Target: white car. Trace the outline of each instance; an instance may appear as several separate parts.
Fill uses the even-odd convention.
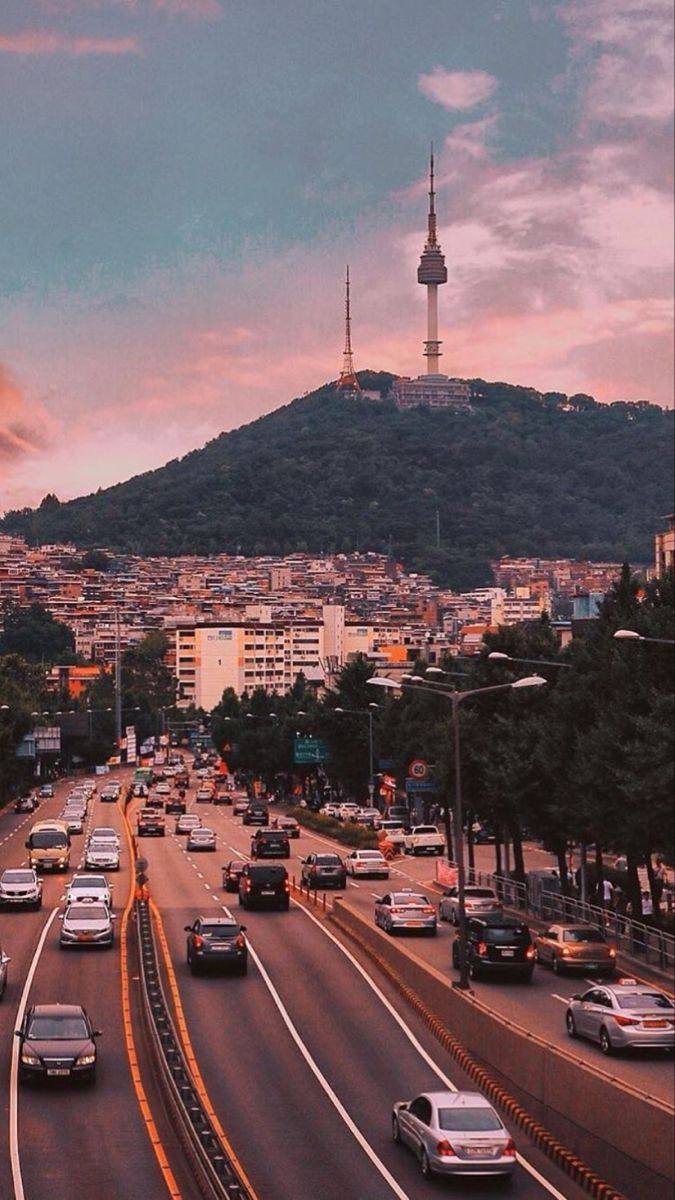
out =
[[[327,803],[322,806],[320,810],[320,815],[336,819],[338,811],[338,805],[331,803]]]
[[[74,874],[69,884],[65,896],[66,906],[81,900],[95,900],[105,904],[108,908],[112,908],[112,887],[103,874],[92,875],[80,874]]]
[[[464,890],[465,910],[467,916],[475,917],[493,913],[502,914],[503,906],[497,895],[492,888],[467,885]],[[460,908],[459,901],[458,888],[454,886],[445,890],[439,904],[439,919],[448,921],[454,925],[458,925]]]
[[[108,840],[99,841],[92,839],[88,844],[85,852],[84,863],[85,869],[98,871],[107,870],[120,870],[120,850],[115,844]]]
[[[110,827],[95,827],[91,832],[89,841],[105,842],[109,842],[115,845],[119,851],[120,843],[120,839],[116,830]]]
[[[358,823],[370,828],[378,829],[381,821],[381,814],[378,808],[372,807],[362,807],[357,810],[356,819]]]
[[[28,907],[40,909],[42,901],[42,881],[38,876],[35,870],[31,868],[11,868],[4,871],[0,877],[0,905],[12,908],[21,907]]]
[[[378,829],[378,833],[382,836],[399,852],[403,852],[405,841],[405,830],[402,822],[394,819],[387,818],[380,821]]]
[[[198,826],[193,828],[188,834],[187,851],[216,851],[216,835],[214,831],[205,827]]]
[[[355,820],[359,809],[359,805],[352,802],[346,802],[339,805],[337,812],[337,818],[341,821],[346,821]]]
[[[378,850],[353,850],[345,859],[346,872],[353,877],[360,876],[371,876],[388,879],[390,872],[388,863],[383,854]]]
[[[154,791],[157,796],[167,796],[171,794],[171,787],[169,783],[165,782],[160,782],[156,784]]]

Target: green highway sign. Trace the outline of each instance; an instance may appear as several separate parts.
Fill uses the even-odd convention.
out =
[[[307,765],[324,763],[329,760],[330,756],[327,745],[324,740],[316,738],[304,737],[296,737],[294,741],[294,763],[297,765]]]

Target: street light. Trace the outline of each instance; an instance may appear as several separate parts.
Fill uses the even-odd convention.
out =
[[[571,664],[555,661],[515,657],[503,652],[493,651],[487,655],[488,661],[499,662],[504,662],[522,664],[533,664],[539,666],[557,667],[567,669],[571,669]]]
[[[675,641],[669,639],[665,639],[646,637],[639,634],[635,631],[624,629],[618,629],[613,635],[614,638],[619,640],[636,641],[656,644],[671,645],[675,645]]]
[[[457,863],[458,921],[459,980],[452,985],[461,990],[468,990],[469,986],[467,971],[466,948],[465,877],[463,837],[463,819],[461,785],[459,706],[463,701],[478,696],[501,691],[543,686],[547,681],[543,677],[534,674],[509,683],[494,685],[463,691],[451,690],[441,691],[439,687],[426,684],[418,685],[412,682],[406,685],[382,677],[374,677],[367,681],[370,685],[400,690],[407,685],[413,691],[425,691],[434,695],[443,695],[450,700],[452,707],[451,717],[454,737],[455,781],[454,813],[455,835],[455,856]]]
[[[374,772],[373,729],[373,710],[377,710],[380,706],[375,702],[371,702],[367,710],[350,710],[337,706],[333,711],[340,714],[351,715],[367,716],[369,721],[369,775],[368,790],[370,803],[370,807],[374,806],[375,781]]]

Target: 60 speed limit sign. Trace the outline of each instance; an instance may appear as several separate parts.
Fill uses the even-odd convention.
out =
[[[408,773],[409,778],[420,780],[426,778],[428,771],[427,763],[423,760],[414,760],[409,764]]]

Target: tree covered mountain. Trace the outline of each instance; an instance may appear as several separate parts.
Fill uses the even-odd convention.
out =
[[[489,559],[503,554],[577,557],[645,563],[652,560],[653,535],[673,506],[673,413],[644,402],[601,405],[588,396],[572,396],[473,380],[471,413],[424,409],[398,411],[391,400],[348,397],[329,384],[154,471],[65,504],[47,495],[38,509],[7,512],[0,527],[36,543],[63,541],[148,555],[228,552],[248,555],[379,550],[403,559],[409,569],[430,571],[439,581],[463,588],[489,580]],[[361,386],[386,392],[394,376],[361,372]]]

